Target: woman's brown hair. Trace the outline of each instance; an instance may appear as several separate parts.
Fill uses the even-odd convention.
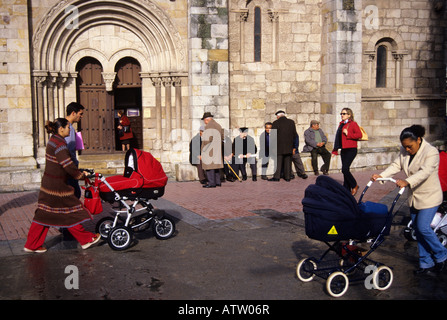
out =
[[[58,118],[54,120],[54,122],[47,121],[45,125],[45,128],[48,134],[57,134],[60,127],[64,127],[68,124],[68,120],[64,118]]]

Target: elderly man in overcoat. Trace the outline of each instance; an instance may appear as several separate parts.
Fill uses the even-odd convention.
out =
[[[277,118],[272,125],[272,129],[276,130],[277,136],[277,145],[276,170],[273,176],[269,181],[280,181],[281,171],[283,170],[284,174],[284,178],[286,181],[290,181],[291,173],[291,161],[293,153],[294,140],[297,135],[295,124],[293,120],[287,118],[284,111],[280,110],[275,113]]]
[[[202,187],[207,188],[214,188],[221,185],[220,174],[220,169],[223,169],[222,144],[224,136],[224,132],[221,126],[213,119],[213,115],[209,112],[205,112],[202,118],[205,125],[205,129],[202,135],[202,142],[201,153],[202,167],[206,172],[208,183]]]

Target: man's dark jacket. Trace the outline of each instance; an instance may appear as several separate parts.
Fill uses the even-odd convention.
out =
[[[284,116],[281,117],[273,122],[272,128],[277,130],[277,155],[288,154],[292,154],[294,144],[294,140],[297,135],[297,133],[294,121],[290,119],[288,119]]]

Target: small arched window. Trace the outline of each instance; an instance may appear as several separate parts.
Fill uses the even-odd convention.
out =
[[[261,60],[261,11],[260,7],[255,7],[254,22],[254,61],[256,62],[260,62]]]
[[[379,88],[385,88],[386,86],[387,64],[387,47],[384,45],[380,45],[377,49],[377,55],[376,76],[376,87]]]

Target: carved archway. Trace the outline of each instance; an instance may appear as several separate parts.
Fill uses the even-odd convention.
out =
[[[146,49],[144,53],[148,58],[148,69],[142,72],[165,71],[184,71],[186,64],[186,53],[179,34],[163,10],[149,0],[112,0],[100,2],[94,2],[86,0],[65,0],[60,2],[49,10],[38,26],[33,37],[33,70],[58,70],[75,71],[66,69],[69,58],[69,50],[76,39],[85,31],[95,26],[106,25],[121,27],[136,35],[141,41]]]

